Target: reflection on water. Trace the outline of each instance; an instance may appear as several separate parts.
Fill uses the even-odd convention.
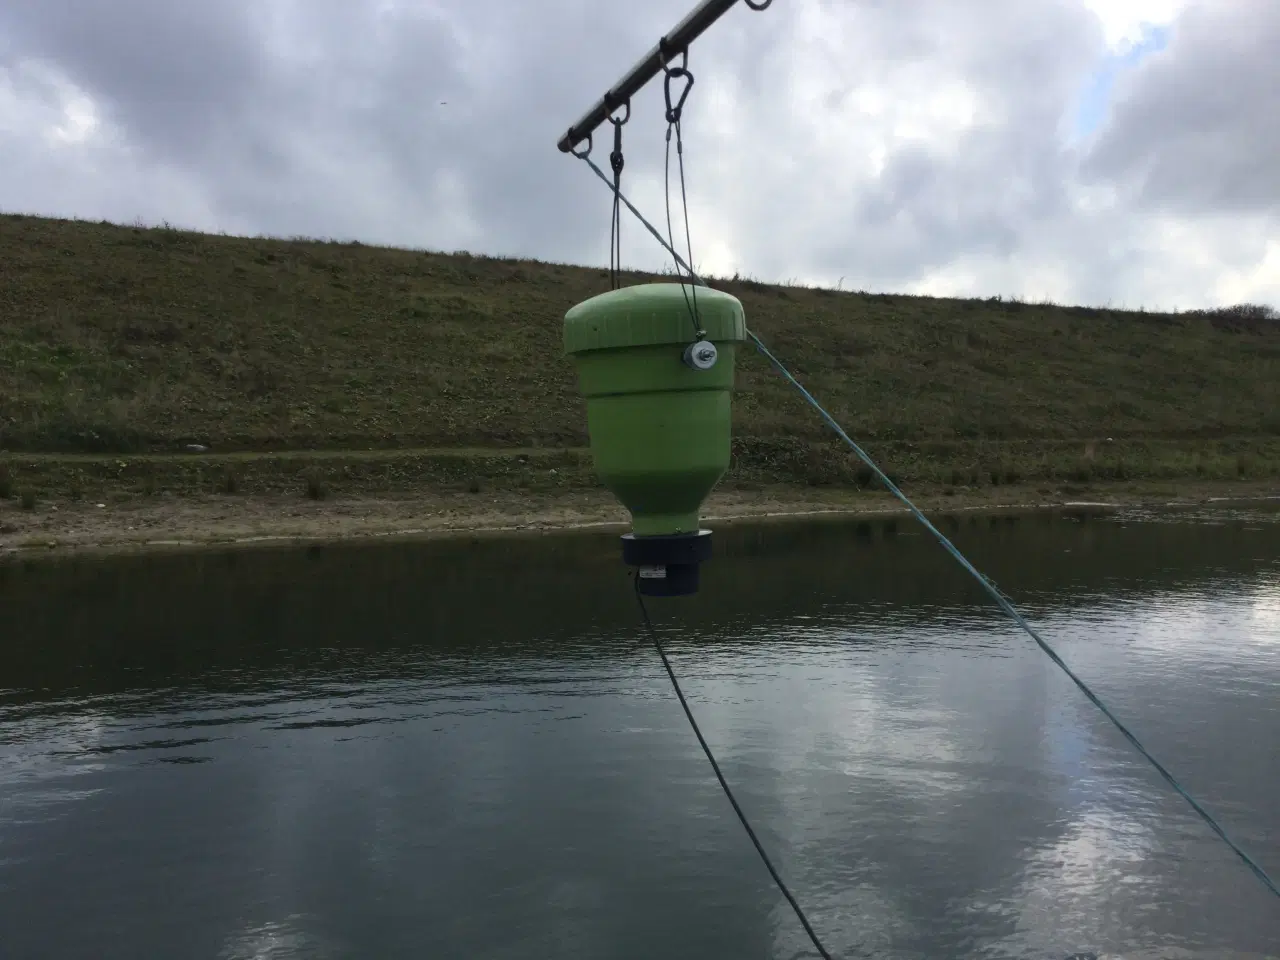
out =
[[[613,536],[527,541],[332,547],[0,566],[0,955],[7,957],[793,957],[807,945],[727,806],[643,637]],[[905,520],[725,529],[698,598],[652,605],[703,727],[762,837],[830,947],[841,956],[1064,957],[1079,950],[1141,958],[1280,955],[1280,908],[1053,666],[991,608],[942,551]],[[1280,689],[1280,524],[1275,513],[1224,510],[1198,515],[967,517],[941,527],[1016,600],[1076,668],[1266,868],[1280,873]]]

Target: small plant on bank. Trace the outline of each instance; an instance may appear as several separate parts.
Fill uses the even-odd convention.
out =
[[[9,468],[7,464],[0,464],[0,499],[10,499],[14,494],[12,476]]]
[[[239,492],[240,488],[240,481],[239,476],[235,468],[228,466],[223,474],[220,486],[222,491],[227,494],[235,494]]]
[[[35,509],[37,504],[37,498],[34,491],[27,490],[22,492],[20,496],[20,504],[22,509],[26,511],[31,511]]]
[[[304,474],[305,490],[307,498],[318,501],[326,499],[330,493],[328,484],[318,470],[311,469]]]

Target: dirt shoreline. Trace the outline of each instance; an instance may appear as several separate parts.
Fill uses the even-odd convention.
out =
[[[16,501],[0,501],[0,558],[84,552],[126,552],[300,542],[535,534],[590,529],[626,528],[629,517],[619,504],[602,490],[530,495],[508,492],[476,495],[428,490],[400,497],[363,497],[315,501],[283,496],[143,497],[111,502],[51,502],[24,511]],[[1255,501],[1280,498],[1280,483],[1273,482],[1100,484],[1084,488],[1019,488],[907,491],[927,515],[977,511],[1034,510],[1081,506],[1188,506],[1226,500]],[[902,505],[887,493],[796,487],[721,490],[711,495],[702,514],[707,525],[831,516],[903,513]]]

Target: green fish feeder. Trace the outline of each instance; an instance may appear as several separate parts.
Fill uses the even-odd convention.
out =
[[[711,533],[699,527],[700,506],[731,464],[731,400],[736,349],[746,338],[745,316],[740,300],[724,292],[678,283],[651,283],[613,290],[574,306],[564,317],[564,345],[576,364],[581,392],[586,400],[591,452],[598,477],[632,515],[632,532],[623,537],[623,561],[638,569],[640,593],[661,596],[687,595],[697,592],[699,564],[711,555]]]

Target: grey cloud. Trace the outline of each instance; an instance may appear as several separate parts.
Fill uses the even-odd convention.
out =
[[[13,5],[2,21],[26,56],[53,62],[74,82],[105,104],[110,114],[149,148],[169,157],[193,160],[219,128],[234,130],[242,113],[250,108],[268,70],[246,3],[176,4],[162,0],[135,0],[106,4],[83,0]]]
[[[890,289],[963,255],[979,253],[1011,256],[1035,244],[1046,223],[1067,216],[1075,158],[1056,136],[1064,105],[1101,41],[1095,22],[1075,3],[987,3],[975,17],[973,8],[931,0],[904,5],[864,5],[851,19],[870,47],[881,37],[897,37],[894,57],[909,62],[929,58],[944,75],[964,77],[984,105],[975,125],[945,149],[907,141],[890,152],[879,177],[858,183],[842,205],[828,202],[841,158],[803,152],[811,139],[796,121],[788,141],[797,158],[793,173],[772,187],[782,199],[768,208],[767,219],[785,219],[787,207],[814,211],[820,219],[797,238],[797,258],[830,274],[845,275],[854,286]],[[739,222],[753,263],[776,259],[777,234],[748,219],[756,209],[750,207]],[[876,55],[858,63],[852,83],[873,82],[886,61]],[[774,65],[785,63],[793,38],[782,36],[771,53]],[[828,122],[858,124],[862,120],[852,107],[833,112]],[[822,169],[828,176],[804,177],[803,169]],[[783,270],[799,272],[798,261]]]
[[[256,221],[265,232],[340,235],[346,230],[367,239],[432,245],[440,180],[453,174],[466,185],[465,203],[492,247],[528,252],[545,239],[547,225],[566,220],[553,198],[568,193],[568,164],[554,149],[556,128],[587,100],[582,79],[584,61],[600,77],[616,67],[612,49],[594,40],[583,3],[561,4],[568,18],[542,8],[540,17],[525,6],[481,1],[433,17],[419,8],[330,3],[270,7],[246,2],[196,5],[139,0],[107,6],[90,3],[22,7],[0,17],[27,57],[52,64],[99,103],[125,140],[150,162],[177,164],[207,189],[229,219]],[[388,203],[365,214],[350,208],[351,199],[372,186]],[[575,33],[554,45],[542,42],[550,24],[566,25]]]
[[[599,260],[606,224],[607,198],[583,167],[555,151],[555,138],[687,9],[683,0],[664,0],[624,17],[601,17],[597,6],[578,0],[534,5],[488,0],[446,6],[438,17],[422,6],[330,2],[301,4],[233,2],[199,6],[140,0],[105,6],[84,1],[56,8],[32,5],[0,15],[0,33],[12,34],[28,57],[50,63],[102,105],[108,119],[145,162],[178,166],[208,193],[216,211],[233,223],[255,222],[264,233],[357,236],[372,241],[447,247],[457,240],[439,209],[448,200],[464,209],[487,252]],[[630,146],[661,130],[652,126],[653,88],[638,101],[636,122],[628,127],[628,181],[652,169]]]
[[[950,0],[777,3],[762,15],[737,8],[700,41],[690,60],[698,79],[686,114],[691,201],[704,212],[694,223],[695,254],[704,247],[705,210],[712,210],[744,270],[766,278],[807,277],[896,290],[975,257],[1006,263],[1004,275],[1016,283],[1028,264],[1070,263],[1074,295],[1092,301],[1142,299],[1149,283],[1133,248],[1143,241],[1141,207],[1199,214],[1275,208],[1277,131],[1263,93],[1280,88],[1273,51],[1280,36],[1280,8],[1266,0],[1204,5],[1183,18],[1171,48],[1122,84],[1115,116],[1088,156],[1063,141],[1064,117],[1104,48],[1100,26],[1078,0],[998,0],[960,5]],[[83,89],[97,103],[117,148],[66,148],[53,158],[37,136],[0,136],[0,157],[23,177],[0,190],[0,207],[63,215],[171,217],[187,210],[195,227],[355,238],[367,241],[601,264],[606,257],[608,195],[583,166],[555,150],[555,138],[689,7],[691,0],[667,0],[607,14],[586,0],[455,0],[442,4],[340,0],[233,0],[207,5],[145,0],[52,0],[0,8],[0,45],[10,82],[30,104],[56,101],[56,91],[34,89],[14,63],[42,63]],[[857,160],[822,139],[817,122],[861,130],[868,122],[852,93],[886,76],[903,85],[889,92],[899,107],[961,80],[983,106],[974,124],[945,141],[891,142],[878,177],[848,173]],[[662,177],[661,89],[657,83],[639,95],[627,134],[626,185],[644,184],[644,213],[663,223],[651,189]],[[655,267],[664,255],[637,224],[624,226],[624,259]],[[1121,206],[1084,216],[1077,205],[1080,185],[1119,186]],[[841,40],[822,49],[802,44],[801,27],[816,12],[840,25]],[[725,133],[708,91],[731,90],[742,123]],[[594,158],[603,163],[610,145],[599,137]]]
[[[1184,12],[1167,50],[1151,59],[1121,85],[1114,114],[1092,154],[1086,172],[1096,180],[1116,182],[1134,191],[1143,206],[1179,213],[1276,213],[1280,208],[1280,105],[1280,5],[1271,0],[1234,0],[1230,3],[1206,0]]]

